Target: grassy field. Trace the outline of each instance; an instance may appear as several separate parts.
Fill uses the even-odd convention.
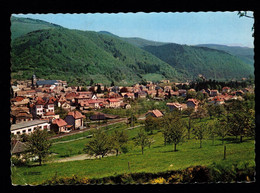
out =
[[[136,128],[127,131],[130,140],[128,145],[129,149],[128,153],[117,156],[106,157],[102,159],[74,161],[59,163],[46,163],[41,166],[12,167],[12,184],[38,184],[52,177],[56,174],[59,176],[71,176],[76,173],[79,176],[86,176],[90,178],[98,178],[116,175],[125,173],[146,172],[150,172],[154,173],[164,171],[182,169],[192,166],[201,165],[208,166],[215,162],[216,163],[225,165],[234,164],[242,165],[249,162],[249,166],[255,166],[255,148],[254,141],[246,137],[243,143],[239,143],[231,136],[224,141],[227,148],[227,156],[226,160],[223,160],[223,146],[221,140],[217,138],[213,146],[212,140],[204,140],[201,148],[199,148],[199,141],[194,139],[188,140],[177,146],[177,152],[173,152],[173,145],[168,145],[164,146],[163,141],[163,137],[161,132],[154,132],[153,137],[155,141],[150,148],[145,148],[143,156],[141,153],[141,148],[134,146],[132,138],[136,136],[140,128]],[[84,153],[83,151],[84,145],[90,138],[85,138],[66,143],[54,144],[51,149],[52,152],[56,154],[53,158],[60,158]],[[118,124],[108,127],[107,132],[110,133],[114,130],[121,130],[127,128],[126,124],[118,123]],[[130,170],[128,167],[128,161],[130,164]]]

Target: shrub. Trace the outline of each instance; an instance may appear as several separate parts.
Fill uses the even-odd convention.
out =
[[[166,182],[166,180],[162,177],[161,177],[151,180],[150,181],[151,184],[165,184]]]

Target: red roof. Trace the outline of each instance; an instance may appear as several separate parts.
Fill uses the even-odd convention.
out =
[[[40,97],[39,96],[35,104],[38,105],[44,105],[45,103],[45,101]]]
[[[67,124],[63,119],[59,118],[59,119],[52,120],[54,121],[51,123],[56,124],[60,127],[63,126],[64,126],[68,125]]]
[[[181,104],[177,103],[168,103],[165,105],[170,106],[174,106],[178,108],[181,108],[183,106]]]
[[[196,106],[198,103],[199,102],[195,99],[188,99],[187,102],[193,102]]]
[[[119,100],[115,98],[112,98],[107,100],[110,102],[121,102]]]
[[[54,115],[56,114],[53,112],[49,112],[51,111],[47,112],[43,115],[47,116]]]
[[[86,117],[83,115],[78,111],[71,111],[73,112],[69,112],[68,115],[70,115],[74,117],[74,119],[78,119]]]
[[[155,117],[161,117],[164,115],[160,112],[162,111],[160,111],[158,109],[154,110],[148,111],[148,113],[153,113]]]

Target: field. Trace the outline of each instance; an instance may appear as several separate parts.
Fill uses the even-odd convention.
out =
[[[70,177],[75,174],[81,177],[86,176],[89,178],[99,178],[118,175],[119,174],[128,173],[149,172],[153,173],[171,170],[185,169],[190,166],[195,166],[200,165],[205,166],[209,166],[215,163],[225,165],[237,164],[241,166],[248,162],[250,167],[255,165],[255,141],[249,138],[245,138],[243,143],[241,143],[233,137],[226,137],[225,144],[227,149],[226,160],[223,159],[223,148],[222,141],[218,138],[216,138],[214,144],[213,144],[211,139],[204,140],[202,144],[202,148],[199,148],[199,141],[192,139],[188,140],[177,146],[177,152],[174,152],[171,144],[164,146],[163,137],[162,133],[158,131],[155,131],[152,136],[155,141],[150,148],[145,148],[143,156],[139,146],[135,146],[132,139],[136,136],[140,128],[140,127],[126,130],[129,137],[128,148],[128,152],[117,156],[105,157],[101,159],[73,161],[68,162],[56,163],[52,162],[56,159],[59,159],[84,153],[83,150],[84,146],[90,138],[83,137],[90,134],[89,131],[72,138],[68,136],[67,140],[76,140],[65,143],[57,143],[57,142],[66,140],[66,138],[55,140],[51,150],[55,154],[52,159],[40,166],[35,165],[22,167],[12,167],[12,184],[38,184],[52,177],[56,174],[60,177]],[[125,123],[118,123],[105,129],[108,134],[115,130],[122,130],[128,127]]]

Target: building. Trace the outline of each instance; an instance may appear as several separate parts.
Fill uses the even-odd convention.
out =
[[[210,90],[210,96],[213,97],[220,95],[219,94],[218,90]]]
[[[23,122],[11,125],[11,134],[18,135],[25,134],[29,134],[33,132],[38,128],[41,130],[46,129],[48,132],[50,129],[50,125],[49,121],[43,120],[35,120],[31,121]]]
[[[63,119],[59,118],[58,119],[54,119],[50,127],[50,129],[56,133],[66,132],[70,132],[72,128],[72,125],[68,125],[67,122],[66,123]]]
[[[175,109],[182,110],[182,107],[184,107],[180,104],[176,102],[177,103],[168,103],[166,104],[169,108],[171,112],[172,111]]]
[[[122,103],[122,101],[116,98],[112,98],[114,99],[107,99],[108,104],[109,102],[109,107],[112,108],[119,108],[121,103]]]
[[[192,108],[196,110],[198,107],[199,102],[195,99],[188,99],[186,103],[187,104],[187,108]]]
[[[157,109],[153,110],[151,110],[146,113],[146,118],[148,116],[152,116],[156,118],[163,117],[163,115],[161,111]]]
[[[65,118],[65,122],[66,121],[68,125],[72,125],[74,127],[71,129],[79,129],[83,128],[83,118],[85,118],[84,114],[83,116],[79,111],[71,111],[73,112],[69,112]]]

